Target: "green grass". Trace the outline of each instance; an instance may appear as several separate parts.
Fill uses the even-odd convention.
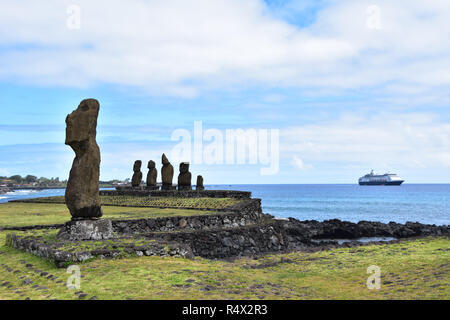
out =
[[[374,245],[355,248],[345,248],[313,253],[295,253],[267,256],[257,260],[246,258],[231,261],[213,261],[197,258],[193,260],[168,257],[132,257],[120,259],[97,260],[79,265],[81,269],[81,291],[88,294],[88,298],[95,296],[101,299],[315,299],[450,299],[449,279],[450,273],[450,240],[446,238],[427,238],[386,245]],[[57,269],[47,261],[4,245],[6,230],[0,233],[0,264],[6,264],[11,271],[10,273],[0,266],[0,299],[77,299],[76,290],[69,290],[64,285],[69,276],[64,269]],[[381,290],[370,290],[366,288],[367,268],[373,264],[381,267]],[[54,275],[56,279],[52,281],[39,275],[36,270]],[[30,279],[32,284],[23,284],[23,279]],[[36,285],[47,289],[37,291]],[[33,264],[28,269],[25,264]],[[10,282],[5,286],[1,285],[6,282]]]
[[[266,256],[258,259],[244,258],[233,261],[214,261],[198,258],[193,260],[169,257],[123,257],[119,259],[94,260],[79,265],[82,277],[80,290],[69,290],[65,285],[69,276],[64,269],[57,269],[51,262],[4,245],[6,235],[17,231],[0,231],[0,299],[79,299],[75,292],[82,291],[90,297],[95,296],[100,299],[314,299],[450,299],[450,241],[449,237],[419,239],[392,244],[364,246],[355,248],[343,248],[313,253],[300,252]],[[64,204],[42,204],[8,203],[0,205],[0,226],[11,225],[17,226],[64,223],[70,216]],[[173,215],[205,214],[205,211],[170,209],[104,207],[105,217],[120,218],[155,217]],[[369,290],[366,286],[367,268],[372,265],[381,267],[381,290]],[[56,231],[34,230],[32,234],[44,236],[51,240]],[[71,247],[67,249],[79,250],[84,248]]]
[[[61,224],[70,220],[70,214],[67,208],[64,204],[23,203],[5,203],[0,205],[0,227],[15,226],[14,227],[36,225]],[[174,209],[143,208],[106,206],[103,208],[104,218],[115,219],[153,218],[175,216],[186,216],[212,214],[217,214],[217,212],[196,210]]]
[[[147,207],[169,207],[186,208],[209,209],[224,209],[233,205],[240,203],[245,200],[230,198],[193,198],[171,197],[153,197],[131,196],[100,196],[101,203],[104,205],[128,206]],[[64,204],[64,197],[60,196],[53,197],[46,197],[23,200],[28,203],[53,203]]]

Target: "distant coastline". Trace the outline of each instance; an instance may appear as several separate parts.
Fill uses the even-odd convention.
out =
[[[0,187],[0,195],[5,194],[12,191],[12,189],[5,187]]]

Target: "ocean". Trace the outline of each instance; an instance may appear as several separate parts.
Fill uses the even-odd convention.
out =
[[[9,201],[12,200],[17,200],[35,198],[41,197],[58,196],[63,196],[65,192],[65,189],[48,189],[46,190],[18,190],[4,194],[0,194],[0,203],[4,203]]]
[[[253,198],[261,198],[264,213],[268,213],[278,217],[293,217],[300,220],[316,220],[321,221],[335,218],[346,221],[357,222],[362,220],[371,221],[377,221],[387,223],[391,221],[402,223],[409,221],[440,225],[450,225],[450,184],[404,184],[400,186],[361,186],[353,184],[345,184],[333,185],[326,185],[218,185],[210,186],[209,189],[251,190]]]
[[[263,212],[279,217],[293,217],[300,220],[316,220],[321,221],[329,219],[339,219],[347,221],[356,222],[363,220],[372,221],[404,223],[408,221],[440,225],[450,225],[450,184],[404,184],[400,186],[362,186],[350,184],[340,184],[338,185],[206,185],[206,189],[238,190],[251,191],[253,197],[262,199]],[[64,190],[53,190],[31,191],[20,190],[0,196],[0,203],[12,200],[59,195],[64,195]]]

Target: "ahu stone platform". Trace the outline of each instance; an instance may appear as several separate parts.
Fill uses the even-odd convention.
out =
[[[131,187],[117,187],[116,190],[104,190],[100,191],[100,195],[107,196],[139,196],[162,197],[174,197],[197,198],[205,197],[210,198],[224,198],[247,199],[251,199],[251,192],[230,190],[162,190],[149,190],[144,187],[139,187],[135,188]]]

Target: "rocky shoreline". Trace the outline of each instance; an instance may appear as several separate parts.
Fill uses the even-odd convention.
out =
[[[365,244],[377,244],[395,242],[399,239],[403,239],[433,236],[450,236],[450,225],[445,225],[441,226],[424,224],[417,222],[407,222],[404,224],[393,222],[385,223],[369,221],[361,221],[356,223],[334,219],[321,222],[313,220],[302,221],[292,218],[284,220],[278,220],[278,223],[284,231],[291,250],[301,250],[310,247],[323,248],[344,247],[355,246]],[[357,240],[361,238],[378,238],[380,237],[394,238],[394,241],[369,241],[364,243]],[[341,243],[337,240],[349,240],[350,241]]]
[[[286,231],[288,235],[295,237],[298,240],[323,239],[356,239],[366,237],[387,237],[402,238],[437,235],[438,236],[450,234],[450,226],[446,225],[442,226],[424,224],[417,222],[407,222],[404,224],[393,222],[386,223],[369,221],[360,221],[356,223],[334,219],[321,222],[314,220],[301,221],[293,218],[278,221]]]

